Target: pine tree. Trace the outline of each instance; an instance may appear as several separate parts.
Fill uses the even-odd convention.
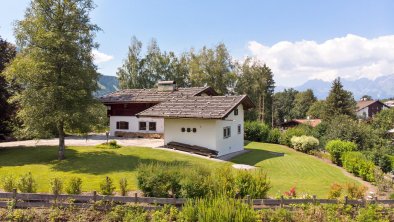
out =
[[[23,121],[23,128],[20,133],[26,136],[37,138],[50,135],[55,128],[59,137],[59,160],[64,159],[65,147],[65,130],[70,131],[87,128],[92,122],[94,113],[94,107],[99,102],[94,99],[93,94],[97,89],[98,74],[93,63],[92,51],[97,45],[93,40],[95,33],[99,28],[90,22],[89,13],[94,7],[93,0],[33,0],[25,13],[25,18],[17,23],[15,29],[17,44],[20,51],[5,72],[8,80],[15,80],[23,89],[13,97],[20,108],[16,116]]]
[[[339,77],[333,81],[331,89],[327,98],[326,97],[325,113],[325,117],[329,119],[335,116],[342,115],[346,115],[351,117],[355,117],[356,105],[356,103],[353,96],[351,92],[344,89]]]

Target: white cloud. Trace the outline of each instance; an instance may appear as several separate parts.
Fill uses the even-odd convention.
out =
[[[113,60],[114,57],[110,55],[108,55],[95,49],[93,50],[92,51],[92,52],[94,60],[95,63],[98,64],[106,62]]]
[[[266,63],[273,70],[277,85],[294,86],[301,84],[310,79],[316,79],[331,80],[339,76],[343,78],[356,79],[363,77],[374,79],[380,76],[394,73],[394,35],[383,36],[371,39],[355,35],[349,34],[344,37],[336,38],[328,40],[322,43],[318,43],[314,41],[302,41],[294,42],[282,41],[270,46],[264,45],[255,41],[248,42],[248,48],[252,56]]]

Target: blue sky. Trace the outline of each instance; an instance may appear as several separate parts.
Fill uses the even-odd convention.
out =
[[[380,75],[393,74],[394,70],[391,66],[394,56],[388,51],[394,51],[391,47],[394,43],[394,1],[339,0],[321,1],[304,0],[292,1],[275,0],[269,1],[235,1],[225,0],[207,1],[169,0],[165,1],[153,0],[136,1],[126,0],[95,0],[97,7],[92,14],[92,20],[104,30],[97,35],[97,41],[100,45],[97,63],[102,74],[114,75],[126,56],[130,38],[134,35],[146,44],[152,38],[156,38],[162,50],[171,50],[179,53],[192,47],[199,48],[204,45],[213,46],[221,41],[227,45],[234,59],[241,59],[245,56],[253,56],[272,67],[278,85],[295,86],[313,78],[329,80],[338,76],[349,78],[357,78],[361,77],[374,78]],[[13,43],[12,22],[22,19],[29,0],[19,0],[11,1],[1,0],[0,17],[0,35]]]

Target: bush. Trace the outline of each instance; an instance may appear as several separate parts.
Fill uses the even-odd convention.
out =
[[[359,186],[354,183],[349,183],[346,185],[347,195],[349,199],[363,199],[367,190],[368,189],[364,186]]]
[[[128,191],[128,182],[126,178],[121,178],[119,181],[119,185],[121,193],[121,196],[126,196]]]
[[[293,148],[300,151],[307,153],[318,148],[319,142],[317,139],[312,136],[306,136],[304,135],[300,137],[295,136],[291,138],[291,143]]]
[[[266,198],[267,196],[268,190],[270,189],[270,185],[266,174],[263,170],[259,169],[255,169],[257,170],[248,171],[244,170],[236,171],[235,175],[234,176],[234,188],[239,196],[241,197],[245,197],[248,195],[252,198]]]
[[[54,195],[58,195],[62,193],[63,185],[63,183],[61,179],[59,178],[52,178],[50,182],[50,185],[51,191]]]
[[[245,134],[244,136],[246,140],[252,141],[263,142],[267,142],[268,140],[268,136],[270,131],[268,126],[265,124],[257,121],[253,121],[251,122],[247,121],[244,125],[244,130]]]
[[[82,190],[82,179],[77,177],[72,177],[69,181],[66,187],[66,193],[69,194],[81,194]]]
[[[281,134],[280,130],[278,128],[274,128],[269,131],[268,140],[269,143],[279,144],[280,140]]]
[[[116,140],[112,140],[107,143],[108,142],[106,142],[99,145],[96,145],[97,148],[110,149],[114,149],[121,148],[121,147],[119,144],[118,145]]]
[[[310,135],[311,135],[311,127],[306,125],[301,124],[301,125],[292,128],[286,129],[288,130],[283,131],[280,137],[280,144],[285,145],[290,147],[291,145],[291,138],[295,136]]]
[[[341,197],[342,192],[343,188],[340,184],[335,183],[330,186],[330,188],[328,198],[331,199],[337,199]]]
[[[191,170],[188,172],[183,172],[181,176],[180,183],[180,195],[181,197],[190,198],[200,198],[206,196],[209,192],[209,188],[208,179],[207,179],[210,175],[210,171],[207,169],[203,167],[196,167],[195,169]]]
[[[385,173],[391,172],[392,168],[391,158],[387,155],[378,150],[373,150],[375,151],[365,152],[364,153],[369,160],[373,161],[376,166],[380,167],[381,170]]]
[[[5,192],[12,192],[15,187],[16,189],[17,185],[13,176],[9,175],[8,176],[4,176],[1,180],[1,186]]]
[[[341,158],[341,154],[345,152],[352,151],[356,150],[356,144],[352,142],[337,140],[332,140],[328,142],[325,148],[329,153],[330,153],[332,162],[340,166],[342,165]]]
[[[37,186],[35,181],[33,177],[32,176],[31,172],[28,173],[20,177],[17,185],[19,190],[24,193],[35,193],[36,191],[36,186]]]
[[[107,176],[102,182],[100,185],[100,191],[102,195],[113,195],[114,189],[115,191],[115,186],[113,186],[113,182],[111,178]]]
[[[344,152],[341,159],[343,166],[348,172],[352,173],[357,176],[361,177],[362,179],[367,181],[372,182],[376,179],[374,179],[374,174],[375,166],[373,162],[366,159],[366,157],[360,152]]]

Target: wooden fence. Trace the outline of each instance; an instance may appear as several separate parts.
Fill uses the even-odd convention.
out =
[[[161,205],[168,204],[177,206],[181,206],[188,200],[184,198],[167,198],[145,197],[138,197],[136,193],[135,196],[108,196],[98,195],[95,191],[90,195],[63,195],[44,194],[22,193],[17,193],[15,189],[14,192],[0,192],[0,207],[4,208],[6,207],[25,208],[58,206],[63,207],[72,206],[84,208],[85,207],[91,207],[99,201],[102,203],[123,204],[128,203],[142,204],[146,208],[154,208]],[[394,205],[394,200],[380,200],[375,198],[374,200],[351,200],[346,197],[342,200],[330,199],[318,199],[314,195],[312,199],[285,199],[282,197],[279,199],[252,199],[248,197],[244,199],[245,202],[251,204],[256,209],[268,207],[287,206],[293,204],[304,204],[308,203],[315,204],[335,204],[340,203],[354,205],[364,205],[373,203],[377,204]]]

